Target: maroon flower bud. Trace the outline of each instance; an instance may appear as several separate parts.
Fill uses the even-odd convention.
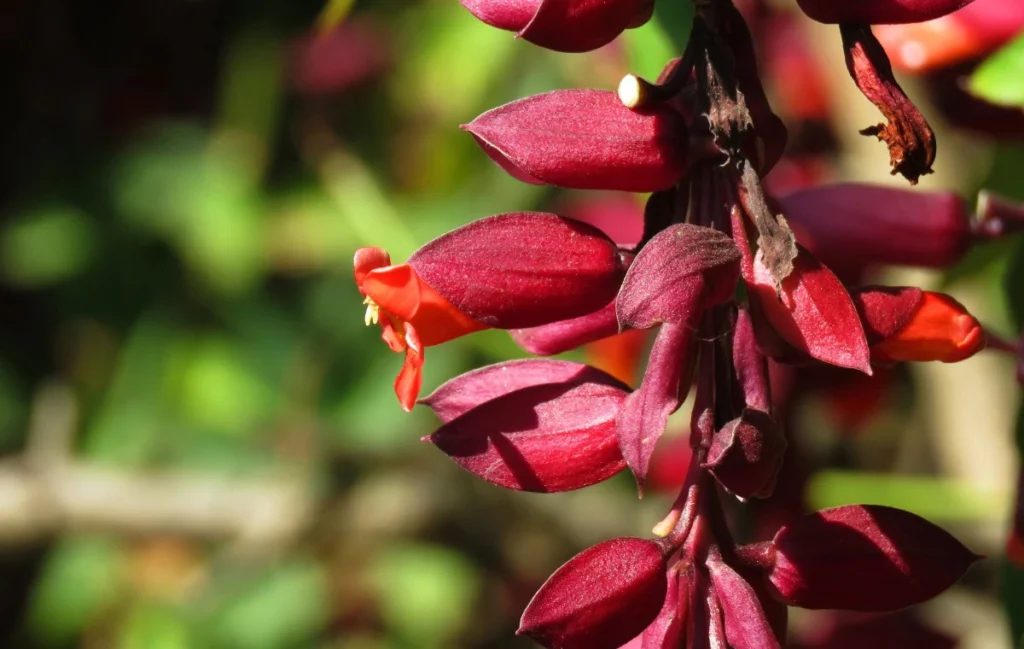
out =
[[[461,0],[462,4],[481,21],[500,29],[518,32],[517,36],[545,48],[562,52],[584,52],[606,45],[627,28],[643,25],[651,16],[651,3],[647,0]]]
[[[931,173],[936,151],[935,135],[927,121],[896,81],[889,61],[883,49],[866,24],[858,23],[845,23],[840,26],[848,71],[859,89],[882,113],[888,123],[874,126],[861,130],[862,135],[873,135],[885,142],[889,150],[892,174],[900,173],[912,183],[916,184],[920,176]],[[855,3],[840,3],[845,6]]]
[[[841,268],[858,267],[871,263],[943,268],[953,265],[963,257],[971,243],[970,212],[964,200],[954,192],[926,192],[864,184],[849,183],[820,186],[796,192],[780,200],[783,212],[803,244],[825,263]]]
[[[459,310],[477,321],[496,328],[530,327],[573,318],[596,311],[611,302],[621,283],[624,271],[616,245],[595,227],[551,214],[537,213],[510,213],[482,219],[457,229],[429,243],[408,259],[419,277]]]
[[[708,558],[707,565],[713,586],[722,610],[726,638],[733,649],[770,649],[780,647],[780,643],[766,617],[756,593],[752,586],[730,566],[723,561],[719,553],[715,550]]]
[[[640,388],[625,399],[616,420],[616,429],[622,454],[636,478],[641,496],[644,489],[651,456],[665,428],[669,416],[678,409],[688,392],[695,358],[694,349],[694,329],[686,324],[664,324],[660,329],[651,351],[644,377]]]
[[[629,389],[603,372],[581,365],[536,360],[523,363],[502,364],[456,379],[428,401],[444,419],[468,407],[427,438],[462,467],[486,481],[511,489],[540,492],[553,492],[577,489],[605,480],[624,468],[615,430],[615,417]]]
[[[604,542],[585,550],[571,559],[554,573],[536,594],[523,614],[518,634],[530,636],[549,649],[616,649],[644,631],[658,615],[664,604],[667,590],[666,563],[661,546],[653,541],[635,538],[620,538]]]
[[[974,0],[798,0],[799,7],[812,19],[824,23],[898,24],[923,22],[951,13],[970,3]]]
[[[793,272],[783,280],[780,290],[776,294],[775,282],[759,251],[753,265],[752,277],[746,278],[751,299],[756,300],[758,309],[784,341],[797,350],[825,363],[859,370],[871,375],[868,346],[859,316],[847,291],[831,271],[801,246],[794,262]]]
[[[683,117],[669,107],[661,105],[641,110],[632,110],[624,106],[614,92],[595,90],[561,90],[525,98],[488,111],[463,128],[472,134],[488,156],[519,180],[576,189],[600,189],[645,192],[667,189],[680,180],[687,170],[687,133]]]
[[[744,410],[742,416],[729,422],[713,434],[706,460],[703,464],[726,490],[741,499],[769,497],[773,491],[779,470],[782,464],[786,447],[786,440],[773,419],[765,412],[748,408]]]
[[[661,323],[696,325],[705,308],[719,304],[732,298],[740,272],[740,253],[732,239],[720,231],[690,224],[677,224],[667,228],[655,236],[641,249],[627,272],[616,301],[616,307],[620,328],[649,328]]]
[[[841,613],[833,613],[825,624],[818,624],[814,635],[799,644],[799,649],[884,649],[954,649],[958,644],[955,638],[925,625],[907,610],[894,614],[872,615]]]
[[[448,381],[419,402],[431,408],[444,424],[487,402],[520,390],[540,385],[559,384],[569,387],[589,383],[614,387],[628,391],[628,386],[605,373],[590,366],[575,362],[540,359],[522,359],[493,364],[463,374]]]
[[[883,506],[860,505],[839,507],[817,512],[781,529],[773,541],[776,550],[775,563],[769,578],[783,601],[790,605],[813,609],[830,608],[863,611],[892,611],[930,599],[950,587],[979,558],[944,530],[911,513]]]
[[[613,301],[597,311],[580,317],[531,328],[515,329],[510,331],[513,340],[527,351],[535,355],[546,356],[558,354],[619,333],[619,324],[617,319],[615,302]]]

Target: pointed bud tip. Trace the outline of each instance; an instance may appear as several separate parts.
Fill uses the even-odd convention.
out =
[[[617,91],[618,96],[623,105],[631,109],[633,109],[642,104],[643,93],[643,89],[640,78],[628,73],[620,82]]]

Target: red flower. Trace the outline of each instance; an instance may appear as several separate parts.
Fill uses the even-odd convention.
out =
[[[356,282],[367,306],[365,320],[367,325],[379,324],[382,330],[382,338],[394,352],[405,352],[405,361],[395,383],[395,391],[403,408],[408,411],[413,407],[421,387],[421,370],[424,360],[424,347],[440,344],[487,327],[458,310],[421,279],[409,264],[391,265],[389,253],[379,248],[362,248],[356,252],[354,261]]]
[[[927,21],[950,13],[970,4],[972,0],[798,0],[799,6],[808,16],[817,21],[827,23],[901,24]]]

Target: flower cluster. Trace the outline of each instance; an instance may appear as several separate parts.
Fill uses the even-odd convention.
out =
[[[762,90],[750,32],[731,0],[699,2],[688,48],[654,83],[629,75],[615,91],[559,90],[515,101],[482,114],[464,127],[492,160],[520,181],[572,188],[649,193],[640,242],[623,247],[596,227],[551,213],[511,213],[484,218],[434,240],[397,266],[380,248],[357,251],[354,276],[367,306],[367,324],[380,324],[386,344],[406,358],[394,387],[403,408],[425,403],[443,422],[427,439],[470,473],[508,489],[542,492],[578,490],[629,468],[643,493],[666,422],[693,390],[689,465],[677,499],[650,539],[618,538],[591,547],[570,560],[543,585],[523,615],[520,631],[548,647],[567,649],[714,647],[764,649],[785,644],[786,606],[872,611],[893,611],[935,596],[959,579],[978,557],[945,531],[910,513],[881,506],[849,506],[816,512],[780,527],[769,542],[740,544],[727,522],[721,495],[744,501],[772,496],[788,444],[773,399],[769,364],[833,366],[866,374],[898,362],[961,361],[982,350],[989,338],[977,320],[951,296],[910,287],[859,285],[864,268],[878,264],[946,267],[959,260],[976,238],[989,236],[956,194],[842,184],[810,188],[778,199],[765,193],[761,179],[782,157],[787,132]],[[898,85],[869,24],[919,22],[949,13],[969,0],[801,0],[800,7],[814,20],[839,24],[851,76],[888,120],[866,131],[887,142],[893,169],[914,182],[931,168],[936,142],[927,123]],[[425,348],[487,328],[507,329],[527,351],[547,356],[629,330],[650,330],[654,341],[638,388],[582,363],[538,358],[500,363],[458,376],[418,402]],[[475,17],[552,50],[571,52],[593,49],[651,17],[652,4],[644,0],[462,0]]]

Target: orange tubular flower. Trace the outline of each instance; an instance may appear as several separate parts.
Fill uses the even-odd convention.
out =
[[[460,311],[422,280],[409,264],[392,265],[389,254],[381,248],[367,247],[355,252],[354,263],[355,280],[367,306],[365,321],[367,325],[379,324],[382,330],[382,338],[394,352],[405,352],[405,362],[395,382],[395,390],[403,409],[409,411],[413,408],[421,388],[424,347],[436,345],[487,328]]]
[[[982,326],[961,304],[948,295],[906,287],[868,287],[857,290],[852,296],[864,323],[870,346],[872,362],[927,361],[957,362],[967,359],[985,347],[986,337]]]

